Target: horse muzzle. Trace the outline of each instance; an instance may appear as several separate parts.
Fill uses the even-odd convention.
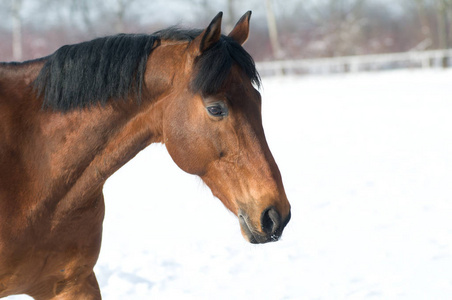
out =
[[[247,214],[243,210],[239,210],[238,216],[241,228],[242,234],[250,243],[257,244],[270,242],[274,242],[279,240],[282,234],[283,230],[290,220],[291,216],[290,210],[287,216],[283,219],[278,211],[273,206],[264,210],[261,215],[260,219],[260,229],[258,229],[259,226],[255,226]]]

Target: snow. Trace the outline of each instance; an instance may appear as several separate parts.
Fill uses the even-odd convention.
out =
[[[263,101],[263,116],[267,139],[282,173],[287,193],[292,206],[292,219],[279,242],[262,245],[250,245],[241,236],[238,222],[198,179],[179,170],[171,160],[162,145],[151,145],[109,179],[105,187],[106,215],[102,248],[96,271],[104,299],[386,299],[449,299],[452,294],[452,71],[403,71],[349,75],[264,78]],[[27,299],[23,295],[6,299]]]

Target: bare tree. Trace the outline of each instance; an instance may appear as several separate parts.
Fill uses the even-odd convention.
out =
[[[450,24],[452,20],[449,19],[451,14],[450,10],[452,10],[452,0],[435,0],[437,15],[437,26],[438,30],[439,48],[444,49],[452,47],[452,44],[450,36]]]
[[[13,0],[11,5],[12,27],[12,45],[13,59],[17,61],[21,60],[23,55],[22,44],[22,19],[20,14],[22,7],[22,0]]]
[[[448,47],[451,48],[452,48],[452,0],[445,0],[446,6],[446,17],[448,21],[448,38],[449,42]]]
[[[364,0],[344,0],[338,1],[330,0],[330,12],[332,19],[332,23],[330,23],[330,31],[333,40],[331,52],[333,56],[340,56],[350,54],[354,54],[354,50],[362,32],[361,29],[361,23],[363,20],[363,14],[361,10]]]
[[[131,0],[128,1],[124,0],[116,0],[117,6],[116,12],[116,16],[115,29],[116,33],[119,33],[124,32],[125,25],[124,24],[125,21],[126,7],[127,2],[130,2]]]
[[[428,19],[426,3],[426,0],[415,0],[416,6],[418,12],[419,18],[421,25],[421,30],[423,34],[425,39],[431,41],[431,30],[430,25]]]
[[[447,48],[447,25],[446,8],[445,1],[443,0],[436,0],[435,2],[436,6],[437,18],[437,26],[439,42],[438,48],[443,49]]]
[[[273,57],[276,59],[282,59],[283,57],[283,52],[281,46],[279,42],[278,31],[277,26],[276,19],[273,7],[272,0],[266,0],[266,8],[267,22],[270,40],[272,48],[273,53]]]
[[[452,46],[452,43],[450,39],[449,30],[450,30],[449,26],[449,22],[452,20],[448,20],[449,15],[448,10],[452,9],[452,5],[451,1],[445,0],[435,0],[437,15],[437,21],[439,48],[442,49],[446,49]],[[441,63],[444,68],[447,68],[448,64],[448,58],[443,56]]]

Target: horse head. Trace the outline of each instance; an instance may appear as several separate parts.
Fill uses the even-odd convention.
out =
[[[261,95],[255,86],[259,86],[260,80],[252,59],[242,46],[248,38],[251,12],[247,12],[239,21],[227,37],[221,34],[221,12],[214,18],[208,27],[184,47],[184,55],[181,56],[179,70],[172,78],[173,87],[167,98],[162,127],[163,141],[174,162],[184,171],[200,176],[215,196],[221,200],[228,209],[238,217],[243,236],[251,243],[262,243],[278,240],[290,218],[290,207],[283,185],[280,172],[267,144],[262,124],[261,105]]]

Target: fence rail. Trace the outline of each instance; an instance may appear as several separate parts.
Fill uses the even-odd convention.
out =
[[[445,68],[452,67],[452,49],[446,49],[444,50],[419,51],[412,51],[408,52],[358,56],[352,56],[329,58],[303,59],[299,60],[289,60],[260,62],[256,63],[258,71],[264,76],[286,74],[317,74],[340,73],[357,72],[392,69],[403,68]]]

